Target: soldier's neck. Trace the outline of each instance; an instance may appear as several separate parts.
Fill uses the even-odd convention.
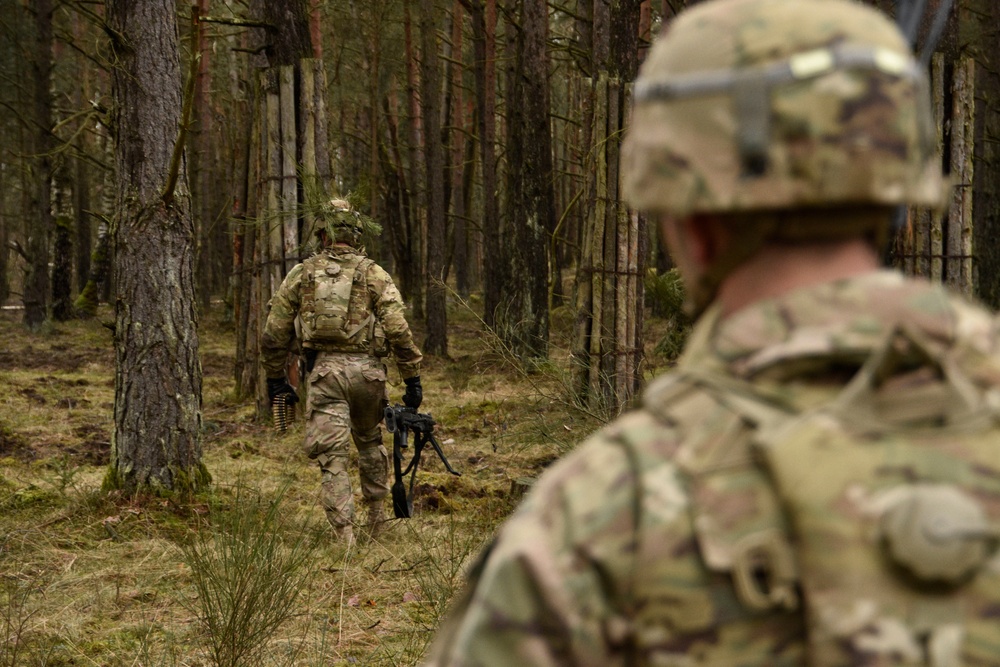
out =
[[[863,238],[812,244],[766,244],[760,251],[729,274],[719,287],[717,297],[725,316],[761,300],[778,297],[793,290],[870,273],[880,268],[879,258],[874,248]]]

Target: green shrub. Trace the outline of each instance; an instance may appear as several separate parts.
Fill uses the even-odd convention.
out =
[[[679,272],[675,268],[659,275],[655,270],[650,270],[645,281],[647,300],[651,308],[652,315],[666,320],[668,325],[666,333],[655,346],[655,352],[670,361],[675,360],[684,349],[691,327],[690,321],[684,310],[685,291]]]
[[[317,541],[309,536],[314,533],[303,526],[297,529],[282,509],[285,492],[280,491],[272,497],[267,497],[239,483],[229,504],[215,504],[210,512],[210,527],[182,548],[184,561],[190,567],[197,596],[193,606],[207,635],[212,662],[218,667],[241,667],[261,664],[269,642],[281,625],[293,615],[295,603],[306,581]]]

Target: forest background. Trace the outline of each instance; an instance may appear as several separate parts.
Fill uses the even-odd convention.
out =
[[[0,328],[0,374],[9,388],[0,417],[0,591],[1,664],[414,664],[469,561],[541,468],[631,401],[644,382],[675,355],[683,332],[679,288],[645,218],[618,201],[618,146],[628,118],[632,82],[652,36],[689,2],[678,0],[329,0],[0,0]],[[453,479],[431,462],[418,492],[421,519],[398,523],[379,543],[348,553],[329,543],[316,511],[314,472],[296,451],[302,423],[278,437],[270,429],[256,352],[268,297],[292,265],[310,252],[315,209],[333,194],[346,195],[382,229],[367,240],[368,252],[396,275],[427,358],[427,401],[466,475]],[[903,211],[886,262],[1000,306],[1000,246],[993,242],[1000,219],[1000,23],[993,0],[883,0],[871,2],[899,20],[928,68],[943,164],[953,181],[952,203],[942,216],[919,210]],[[256,574],[256,588],[236,578],[235,572]]]

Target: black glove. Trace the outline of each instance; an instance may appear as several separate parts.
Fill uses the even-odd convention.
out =
[[[404,406],[417,410],[422,402],[422,388],[419,375],[413,377],[404,379],[406,389],[402,399]]]
[[[294,388],[289,384],[285,378],[267,378],[267,389],[270,402],[273,404],[276,397],[280,395],[288,395],[287,402],[291,404],[298,402],[299,398]]]

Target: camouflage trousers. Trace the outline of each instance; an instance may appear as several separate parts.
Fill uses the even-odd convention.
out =
[[[304,448],[308,456],[318,462],[322,476],[321,501],[329,522],[337,529],[352,524],[355,512],[353,496],[348,470],[350,441],[352,437],[358,452],[362,496],[369,502],[379,501],[388,494],[388,454],[383,445],[380,424],[387,401],[385,368],[380,360],[365,354],[347,353],[321,353],[310,375],[306,417],[307,421]]]

